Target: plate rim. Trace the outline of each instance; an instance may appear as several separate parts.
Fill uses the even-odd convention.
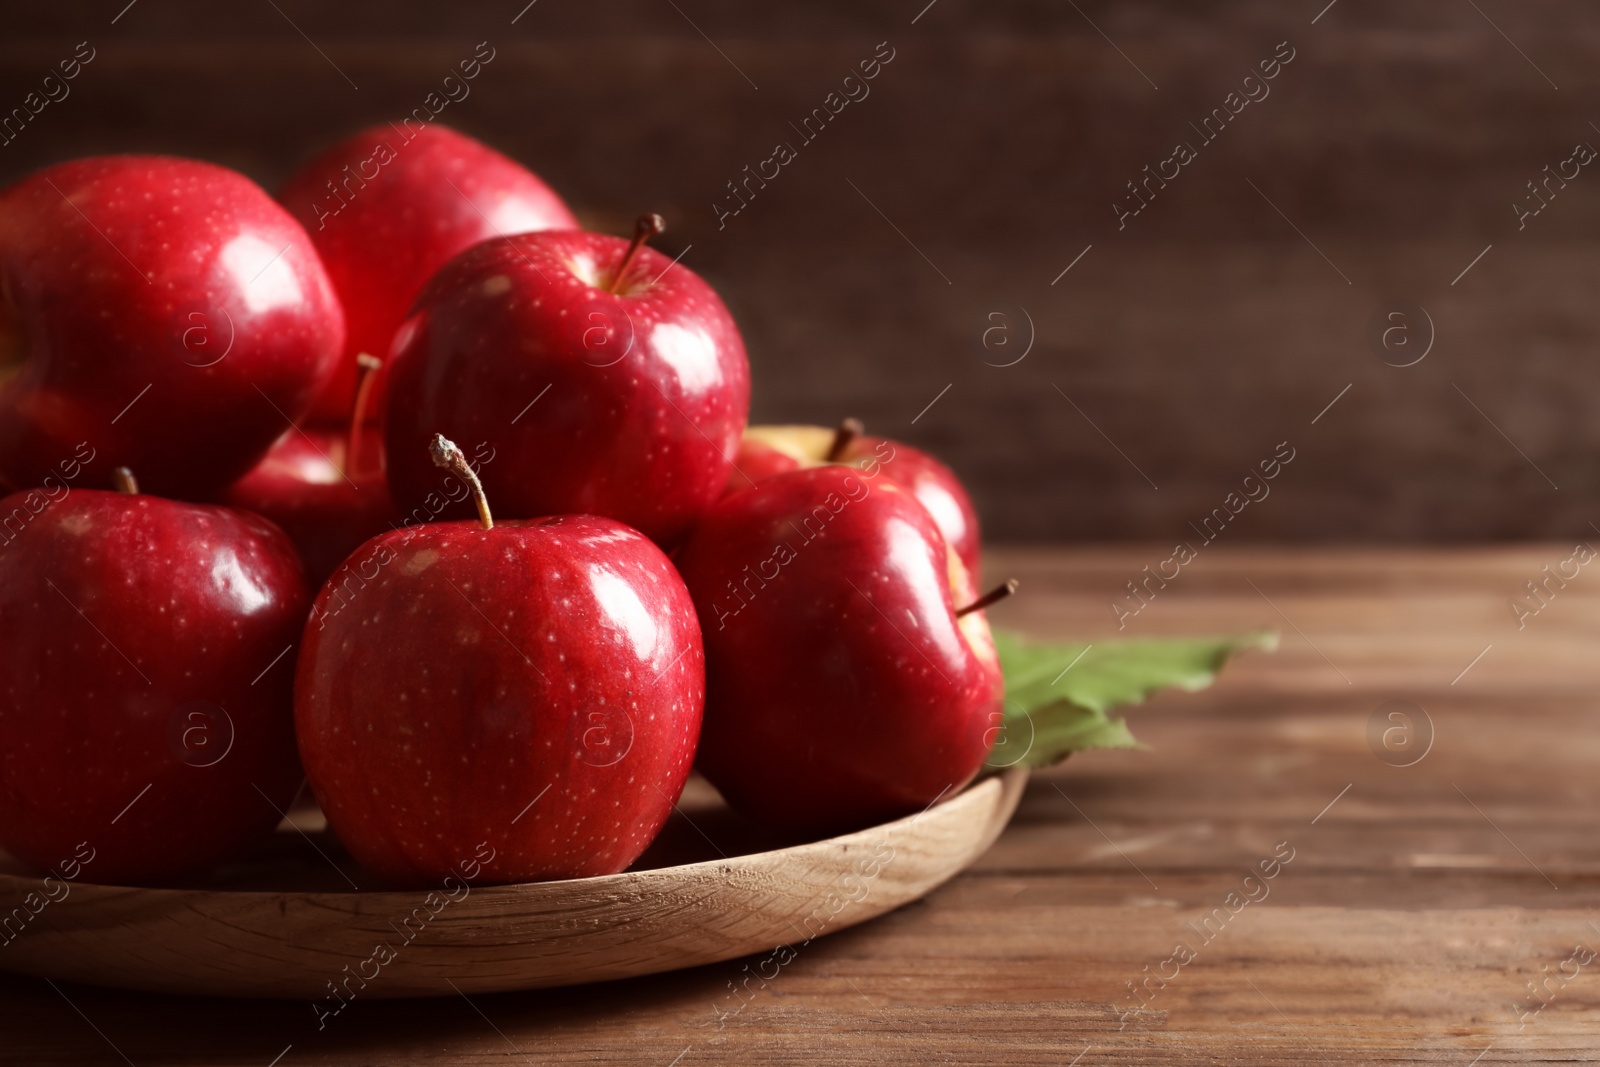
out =
[[[979,777],[952,796],[929,805],[923,811],[834,836],[735,856],[605,875],[511,883],[483,883],[472,886],[471,896],[515,895],[521,896],[568,891],[599,891],[666,874],[681,875],[738,865],[755,866],[778,854],[791,855],[809,850],[837,848],[891,829],[903,831],[934,811],[946,811],[956,804],[973,804],[985,789],[999,794],[997,801],[1013,788],[1020,792],[1028,776],[1028,768],[1013,766]],[[416,899],[417,894],[437,890],[434,886],[403,889],[353,890],[242,889],[191,887],[120,885],[74,880],[69,883],[74,893],[81,891],[92,897],[144,894],[154,899],[201,896],[222,897],[248,902],[253,898],[288,899],[298,902],[362,901],[399,903]],[[43,886],[47,878],[0,871],[0,894],[24,895]],[[1002,821],[996,835],[1003,830],[1010,817]]]

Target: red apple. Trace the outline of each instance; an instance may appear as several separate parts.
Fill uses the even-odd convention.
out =
[[[0,192],[0,479],[20,488],[38,485],[85,442],[101,459],[92,483],[104,487],[112,465],[136,469],[148,490],[170,496],[205,498],[248,470],[292,421],[299,418],[335,368],[344,337],[343,313],[314,248],[299,224],[245,176],[193,159],[108,155],[48,167]]]
[[[395,884],[436,884],[485,843],[494,851],[483,880],[509,882],[610,874],[627,868],[659,831],[686,782],[699,734],[704,694],[704,658],[693,603],[668,558],[646,538],[615,521],[588,515],[495,523],[464,455],[440,437],[433,454],[474,490],[481,521],[427,523],[390,532],[369,543],[322,590],[307,626],[296,689],[296,728],[309,782],[339,839],[363,865]]]
[[[953,471],[929,454],[900,442],[864,435],[860,421],[847,418],[838,429],[803,425],[752,425],[745,432],[726,492],[738,492],[772,474],[832,463],[868,470],[880,470],[887,480],[910,490],[933,516],[947,542],[951,545],[975,579],[979,571],[981,545],[977,515],[967,492]]]
[[[310,599],[298,557],[285,535],[262,517],[230,509],[92,489],[64,489],[52,497],[44,489],[15,494],[0,502],[0,742],[0,847],[42,871],[90,853],[83,880],[135,885],[199,870],[231,855],[272,830],[301,784],[291,713],[294,654]]]
[[[906,488],[849,466],[832,465],[771,475],[746,491],[727,496],[706,514],[677,554],[678,565],[699,612],[707,658],[707,702],[699,764],[732,806],[767,823],[816,832],[842,831],[914,812],[959,789],[979,771],[992,741],[1003,683],[982,607],[1001,593],[976,598],[966,568],[946,544],[931,515]]]
[[[748,412],[749,374],[743,343],[727,310],[710,287],[690,271],[642,244],[660,228],[659,216],[643,219],[632,244],[614,237],[582,232],[546,232],[484,242],[451,261],[430,283],[396,339],[384,427],[390,487],[402,511],[439,512],[441,477],[426,459],[428,438],[436,431],[489,448],[497,458],[496,506],[511,517],[583,512],[618,519],[666,546],[678,539],[724,487]]]
[[[395,526],[399,517],[390,496],[383,469],[381,434],[361,417],[380,361],[363,353],[361,383],[349,425],[342,430],[290,428],[277,442],[259,464],[222,494],[222,502],[266,516],[287,532],[300,552],[313,587],[319,587],[351,553],[369,539]]]
[[[550,229],[577,229],[577,223],[562,200],[531,171],[474,139],[438,124],[421,127],[410,122],[373,126],[353,134],[301,168],[279,190],[278,199],[307,229],[321,254],[345,308],[349,336],[340,370],[313,407],[313,419],[344,421],[356,391],[358,353],[369,352],[387,358],[394,333],[427,280],[451,258],[476,243],[495,236]]]

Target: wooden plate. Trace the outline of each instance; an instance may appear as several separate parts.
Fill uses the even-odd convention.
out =
[[[56,899],[45,903],[45,881],[23,873],[0,853],[0,925],[0,969],[71,981],[166,993],[321,1000],[336,1008],[336,997],[410,997],[529,989],[616,979],[700,965],[802,943],[872,918],[921,897],[962,870],[988,848],[1014,813],[1027,773],[1014,768],[914,816],[828,840],[757,850],[775,843],[736,818],[703,783],[693,782],[661,837],[630,872],[597,878],[503,886],[454,885],[446,891],[368,892],[353,888],[364,875],[345,858],[315,812],[297,814],[261,852],[196,888],[127,888],[78,883],[51,882]]]

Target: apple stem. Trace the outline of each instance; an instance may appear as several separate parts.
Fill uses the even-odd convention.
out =
[[[984,609],[993,604],[1010,596],[1016,592],[1019,583],[1013,577],[980,597],[970,604],[957,610],[955,614],[959,617]]]
[[[861,420],[853,417],[842,419],[825,455],[825,461],[829,463],[839,462],[850,445],[855,439],[864,433],[865,427]]]
[[[435,466],[448,470],[462,479],[469,487],[475,502],[483,530],[491,530],[494,525],[486,495],[481,482],[458,445],[436,432],[429,445],[429,452]]]
[[[383,365],[380,359],[367,353],[359,353],[356,359],[358,377],[346,447],[344,466],[347,476],[357,468],[365,415],[376,379],[376,372]]]
[[[658,214],[651,213],[642,216],[637,220],[632,241],[611,278],[606,291],[615,294],[619,288],[628,269],[639,250],[649,239],[662,233],[665,228],[665,220]]]
[[[113,469],[111,473],[111,480],[114,490],[125,495],[139,495],[139,489],[137,481],[131,469],[125,466],[120,466]]]

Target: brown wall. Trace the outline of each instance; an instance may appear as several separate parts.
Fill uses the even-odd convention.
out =
[[[968,480],[995,539],[1177,538],[1286,440],[1296,457],[1225,533],[1229,540],[1277,538],[1395,540],[1586,536],[1599,521],[1600,369],[1594,359],[1600,166],[1587,166],[1521,231],[1511,204],[1582,140],[1600,146],[1595,89],[1600,21],[1591,4],[1340,0],[1312,24],[1324,2],[1051,2],[939,0],[913,23],[925,0],[738,4],[720,0],[539,0],[512,26],[522,2],[332,3],[140,0],[111,26],[116,1],[8,11],[0,44],[0,109],[9,109],[83,38],[98,50],[64,101],[49,106],[0,156],[0,180],[71,155],[141,149],[202,156],[240,168],[271,187],[299,162],[352,127],[412,109],[480,39],[498,51],[468,97],[439,116],[533,165],[595,226],[622,230],[641,209],[661,210],[674,228],[663,245],[719,287],[743,327],[755,369],[757,419],[831,422],[846,414],[943,454]],[[1385,366],[1367,334],[1382,305],[1403,299],[1427,309],[1438,338],[1425,360],[1407,368]],[[896,57],[811,145],[790,129],[885,40]],[[1284,40],[1296,56],[1211,144],[1190,130]],[[1185,138],[1198,156],[1121,231],[1111,204]],[[799,156],[720,231],[712,204],[783,139]]]

